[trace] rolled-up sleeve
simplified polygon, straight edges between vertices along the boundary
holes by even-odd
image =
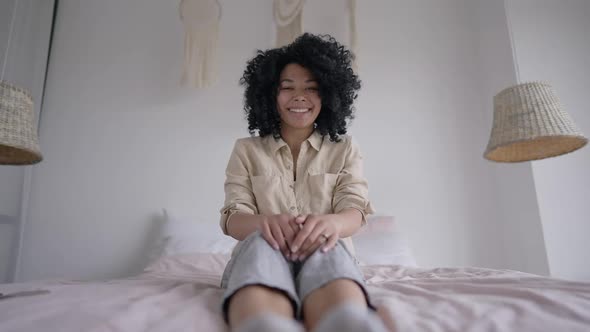
[[[353,208],[358,210],[362,215],[362,224],[366,225],[366,217],[374,212],[368,197],[368,183],[363,172],[363,161],[359,146],[356,143],[351,137],[349,137],[348,146],[343,170],[339,174],[333,198],[333,209],[334,213],[338,213],[346,209]]]
[[[230,218],[234,213],[256,214],[258,213],[250,179],[246,164],[247,160],[246,155],[246,151],[238,139],[235,144],[226,169],[226,179],[224,185],[225,196],[224,207],[220,210],[221,216],[220,221],[220,225],[224,234],[228,234],[227,227]]]

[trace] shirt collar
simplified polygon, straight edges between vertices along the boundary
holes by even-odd
[[[287,143],[281,138],[275,139],[272,134],[269,134],[269,135],[265,137],[268,143],[267,143],[270,148],[271,152],[274,154],[280,149],[285,146],[287,146]]]
[[[270,149],[273,154],[283,147],[288,145],[282,138],[276,139],[271,135],[269,135],[265,137],[269,145]],[[323,137],[316,129],[310,136],[307,140],[311,146],[317,151],[319,151],[323,141]]]
[[[319,152],[321,145],[323,141],[323,137],[316,129],[312,134],[307,140],[314,149]]]

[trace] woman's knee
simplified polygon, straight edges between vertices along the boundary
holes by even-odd
[[[235,292],[233,296],[229,299],[228,306],[228,316],[230,325],[235,326],[240,324],[243,320],[265,312],[269,312],[287,317],[294,317],[294,310],[290,299],[283,291],[271,288],[261,285],[250,285],[242,288]]]
[[[276,289],[262,285],[248,285],[240,289],[234,294],[234,298],[238,297],[242,297],[257,302],[284,302],[290,305],[290,301],[288,296],[282,290]]]
[[[366,298],[363,289],[356,281],[345,278],[341,278],[330,281],[321,287],[316,289],[309,294],[304,301],[304,307],[307,302],[311,303],[316,302],[314,298],[320,298],[326,302],[331,303],[338,303],[348,301],[357,301],[366,303]]]
[[[323,286],[314,290],[306,296],[303,302],[303,310],[305,325],[310,328],[316,325],[323,315],[335,307],[344,303],[355,303],[362,306],[367,306],[367,299],[360,285],[356,282],[350,279],[334,279]]]
[[[255,231],[246,237],[243,241],[245,245],[252,246],[260,247],[265,249],[269,249],[275,251],[269,243],[265,240],[260,232],[261,231]]]

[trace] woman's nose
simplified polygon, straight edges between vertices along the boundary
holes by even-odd
[[[297,101],[306,101],[306,100],[305,96],[301,93],[299,93],[299,94],[295,96],[294,100]]]

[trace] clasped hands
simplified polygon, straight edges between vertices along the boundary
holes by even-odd
[[[338,215],[334,214],[314,215],[314,214],[294,216],[287,214],[278,214],[265,217],[260,223],[260,230],[263,237],[275,250],[280,250],[287,259],[291,261],[303,261],[321,247],[322,252],[326,252],[332,249],[336,244],[339,238],[340,230],[338,219]]]

